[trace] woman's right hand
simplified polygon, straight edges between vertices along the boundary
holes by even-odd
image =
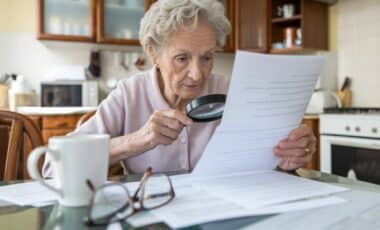
[[[179,110],[169,109],[165,110],[158,110],[153,113],[145,124],[145,125],[135,132],[130,134],[118,137],[112,138],[110,142],[110,162],[111,164],[127,157],[131,157],[145,152],[156,147],[158,145],[166,145],[170,144],[177,139],[184,127],[191,124],[192,120]]]
[[[157,110],[151,115],[149,119],[146,123],[141,129],[134,133],[139,140],[135,140],[141,143],[142,151],[144,152],[157,146],[158,145],[168,145],[177,139],[183,128],[191,124],[193,121],[182,112],[178,110],[170,109],[166,110]]]

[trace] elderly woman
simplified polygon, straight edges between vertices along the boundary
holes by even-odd
[[[141,21],[140,40],[142,46],[154,65],[152,69],[119,82],[117,87],[99,106],[95,115],[73,133],[106,133],[111,135],[109,159],[111,164],[122,161],[127,171],[133,173],[143,173],[148,166],[152,166],[154,171],[160,171],[191,170],[197,163],[220,121],[216,121],[205,123],[194,123],[185,113],[185,107],[191,100],[203,95],[219,93],[227,93],[228,83],[223,77],[212,74],[215,51],[224,45],[227,36],[230,31],[230,24],[225,16],[222,4],[215,0],[160,0],[151,6]],[[281,141],[273,149],[273,153],[282,159],[278,167],[284,170],[291,170],[304,166],[310,159],[312,154],[315,150],[316,140],[310,128],[301,126],[290,133],[288,138]],[[52,174],[48,162],[44,168],[44,176]]]

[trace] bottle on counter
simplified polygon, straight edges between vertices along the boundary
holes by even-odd
[[[36,105],[36,95],[35,91],[30,89],[27,85],[23,75],[19,75],[13,74],[11,76],[10,87],[8,93],[8,99],[9,109],[12,111],[17,111],[17,107],[20,106],[31,106]]]

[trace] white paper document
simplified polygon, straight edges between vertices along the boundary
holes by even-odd
[[[303,211],[290,213],[273,217],[245,227],[241,230],[275,230],[279,229],[286,230],[302,230],[306,229],[311,230],[327,230],[334,229],[338,230],[357,229],[380,229],[380,194],[378,193],[362,191],[351,191],[341,195],[341,196],[348,201],[334,206],[322,208],[308,212]]]
[[[171,177],[176,194],[176,198],[168,204],[158,209],[152,210],[153,215],[159,220],[163,221],[173,228],[179,228],[207,222],[254,215],[270,214],[307,209],[342,203],[344,200],[338,197],[332,196],[326,197],[321,195],[329,194],[347,190],[344,188],[332,186],[318,182],[301,179],[301,183],[291,183],[297,181],[297,177],[273,171],[273,172],[262,173],[246,175],[237,175],[228,177],[208,178],[196,179],[189,176],[178,176]],[[131,224],[138,224],[131,220]],[[306,199],[306,198],[314,197],[314,199]]]
[[[193,175],[207,176],[236,173],[257,170],[271,170],[279,163],[273,154],[273,148],[280,140],[287,137],[291,130],[299,126],[312,93],[323,66],[323,56],[305,56],[267,55],[238,51],[236,55],[227,98],[222,121],[213,136],[201,158],[193,171]]]
[[[45,187],[38,182],[26,182],[28,183],[12,184],[14,185],[2,186],[0,188],[0,199],[8,201],[18,205],[24,206],[29,205],[39,207],[48,205],[57,201],[57,194],[56,194]],[[53,184],[53,180],[50,180],[46,183]]]

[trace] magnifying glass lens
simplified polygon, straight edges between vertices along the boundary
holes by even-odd
[[[207,119],[218,116],[222,116],[224,109],[224,103],[220,103],[216,102],[217,103],[212,103],[200,106],[195,109],[188,114],[198,119]]]
[[[227,95],[221,94],[211,94],[213,95],[208,95],[195,99],[188,104],[186,108],[187,114],[193,121],[198,122],[206,122],[216,120],[221,118],[223,114],[225,104],[226,96]]]

